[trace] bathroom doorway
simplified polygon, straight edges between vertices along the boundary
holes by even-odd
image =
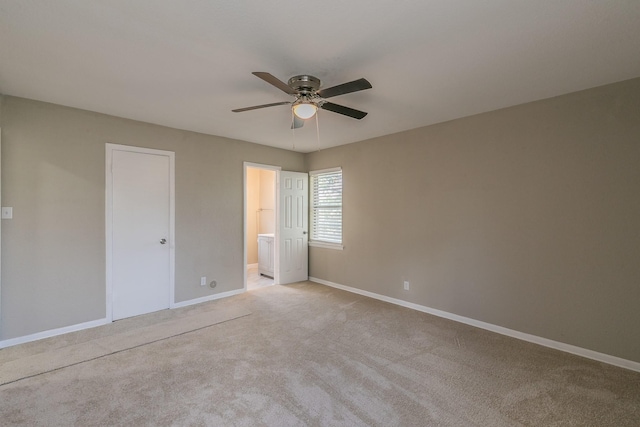
[[[246,259],[245,266],[245,289],[250,291],[256,289],[275,284],[277,255],[276,236],[277,201],[276,192],[276,175],[279,168],[271,166],[245,163],[245,245]]]

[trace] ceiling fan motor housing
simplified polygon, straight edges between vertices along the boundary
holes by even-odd
[[[307,75],[299,75],[293,77],[288,80],[288,86],[302,95],[307,95],[314,94],[320,87],[321,83],[320,79],[313,76]]]

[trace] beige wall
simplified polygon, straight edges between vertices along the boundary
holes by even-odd
[[[260,170],[260,209],[262,209],[259,219],[260,233],[275,233],[275,171],[267,170]]]
[[[175,151],[176,158],[176,302],[243,288],[243,161],[281,166],[285,170],[304,171],[302,154],[225,138],[193,133],[15,97],[5,97],[1,113],[2,139],[2,205],[14,207],[14,219],[2,221],[2,261],[1,340],[105,318],[105,148],[106,142]],[[219,282],[215,290],[199,286],[200,275]]]
[[[107,142],[176,151],[176,301],[184,301],[242,287],[242,165],[244,161],[282,166],[284,170],[305,171],[342,165],[344,173],[344,252],[310,247],[310,275],[631,360],[640,361],[636,325],[640,324],[640,267],[637,261],[640,250],[640,114],[640,78],[625,82],[308,154],[300,154],[218,137],[192,133],[24,99],[0,96],[0,125],[2,129],[2,206],[14,206],[14,219],[2,221],[2,284],[0,340],[103,318],[105,314],[104,146]],[[215,291],[198,286],[200,275],[219,281]],[[403,278],[411,281],[411,291],[402,291]]]
[[[310,276],[404,300],[573,345],[640,362],[640,341],[637,328],[640,323],[640,174],[640,79],[633,80],[313,153],[306,156],[307,171],[342,166],[344,179],[344,252],[310,247]],[[402,278],[411,281],[411,291],[403,291]]]
[[[247,264],[254,264],[258,263],[258,247],[257,243],[258,225],[258,214],[257,214],[260,204],[260,170],[253,168],[247,168],[247,233],[246,237],[247,253]]]
[[[275,233],[275,171],[249,167],[247,167],[247,264],[253,264],[258,263],[258,254],[257,235],[260,233]]]

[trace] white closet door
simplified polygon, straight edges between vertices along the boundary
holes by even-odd
[[[115,320],[169,308],[171,279],[170,252],[170,157],[166,155],[127,151],[114,150],[112,160],[112,313]]]

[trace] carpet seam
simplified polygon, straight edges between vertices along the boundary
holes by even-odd
[[[166,337],[133,346],[95,357],[53,369],[31,375],[26,376],[13,380],[4,383],[0,383],[0,387],[18,382],[23,380],[32,378],[49,373],[58,371],[66,368],[75,366],[127,351],[176,337],[184,335],[221,324],[244,317],[251,315],[253,313],[248,313],[239,316],[194,329],[176,334]]]

